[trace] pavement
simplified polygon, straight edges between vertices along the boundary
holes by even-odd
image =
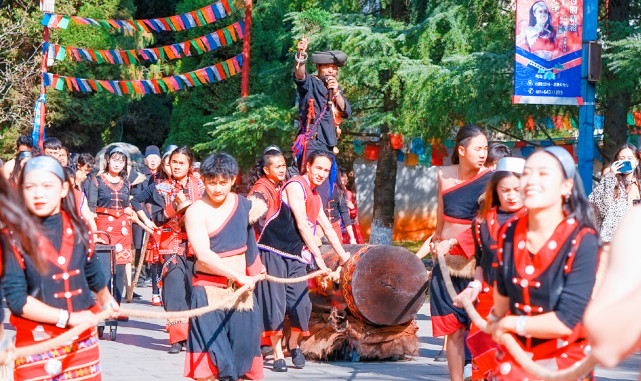
[[[115,341],[109,340],[109,328],[107,327],[103,338],[100,342],[101,360],[104,381],[178,380],[183,379],[184,353],[174,355],[168,354],[169,344],[164,321],[139,319],[131,319],[127,322],[121,322],[117,328]],[[428,302],[419,311],[417,318],[420,343],[418,356],[405,360],[381,362],[355,362],[343,361],[321,362],[308,361],[304,369],[290,368],[287,373],[276,373],[271,370],[272,360],[269,355],[265,364],[265,380],[440,380],[449,380],[446,363],[433,361],[433,357],[441,350],[443,339],[431,337],[431,326]],[[597,369],[596,375],[598,380],[637,380],[641,354],[635,353],[614,369]],[[151,288],[135,289],[143,298],[130,304],[123,303],[123,307],[157,311],[162,311],[161,307],[151,306]],[[5,332],[13,330],[9,325],[5,324]],[[291,367],[291,359],[287,358],[287,363]]]

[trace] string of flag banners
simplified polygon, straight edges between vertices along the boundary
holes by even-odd
[[[42,52],[59,61],[88,61],[100,64],[105,63],[117,65],[128,65],[132,63],[151,62],[163,62],[212,51],[222,46],[227,46],[244,38],[244,21],[241,20],[233,24],[214,32],[188,41],[160,47],[128,50],[92,50],[47,43],[43,44]]]
[[[69,16],[51,13],[45,13],[41,22],[41,24],[51,29],[66,29],[70,22],[80,25],[87,25],[101,27],[108,29],[119,29],[126,33],[132,33],[136,31],[143,32],[181,31],[205,25],[210,24],[231,14],[234,9],[232,4],[227,0],[221,0],[194,11],[168,17],[151,19],[131,20],[96,19],[77,16]]]
[[[196,87],[206,83],[211,83],[223,80],[237,74],[241,71],[244,57],[240,54],[234,57],[214,65],[186,73],[157,79],[137,80],[106,80],[88,79],[62,76],[51,73],[43,73],[43,85],[58,90],[66,90],[86,93],[108,91],[119,96],[130,94],[157,94],[170,91],[177,91],[185,88]]]

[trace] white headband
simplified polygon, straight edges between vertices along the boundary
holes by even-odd
[[[496,172],[504,171],[507,172],[511,172],[521,174],[523,173],[524,166],[525,164],[525,160],[521,158],[511,157],[505,157],[498,160],[496,168]]]

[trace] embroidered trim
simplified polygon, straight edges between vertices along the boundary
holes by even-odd
[[[15,360],[15,366],[19,366],[49,359],[68,355],[83,349],[98,345],[98,339],[96,335],[92,335],[92,336],[85,340],[75,343],[57,348],[50,351],[39,354],[32,356],[22,357]]]

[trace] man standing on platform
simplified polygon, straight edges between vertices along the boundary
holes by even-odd
[[[284,278],[304,277],[307,273],[307,266],[315,262],[322,271],[327,269],[314,236],[316,225],[320,226],[335,252],[342,258],[341,265],[351,257],[343,249],[340,240],[324,212],[320,199],[315,189],[326,180],[332,165],[332,155],[324,150],[315,150],[308,155],[303,174],[293,177],[282,187],[280,193],[281,203],[277,212],[268,218],[258,241],[261,259],[269,275]],[[308,293],[307,281],[291,284],[284,284],[269,282],[261,282],[257,288],[259,304],[263,310],[264,336],[270,337],[274,351],[274,371],[281,372],[287,371],[282,348],[283,324],[286,312],[290,318],[291,333],[288,344],[294,366],[303,369],[306,360],[297,342],[301,335],[309,337],[308,326],[312,308]]]
[[[349,118],[352,112],[350,103],[346,100],[337,80],[338,68],[344,66],[348,57],[344,52],[336,50],[321,51],[313,53],[311,57],[312,63],[316,64],[317,75],[308,75],[306,71],[307,51],[308,43],[304,37],[297,45],[298,52],[295,57],[297,62],[294,77],[299,97],[299,111],[301,127],[293,147],[295,159],[299,170],[303,169],[307,153],[317,150],[326,150],[334,155],[338,154],[337,141],[341,133],[340,124],[343,118]],[[332,167],[327,181],[317,189],[325,205],[329,200],[333,185],[336,181],[337,170],[335,161],[332,157]]]

